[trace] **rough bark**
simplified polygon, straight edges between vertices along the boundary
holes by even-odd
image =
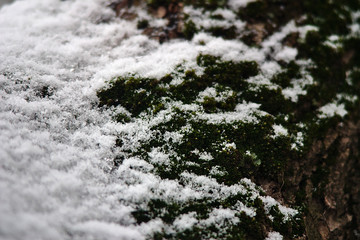
[[[292,206],[301,204],[304,208],[305,235],[302,239],[360,239],[360,159],[359,151],[360,125],[358,113],[354,112],[348,120],[338,123],[336,127],[328,130],[324,137],[315,138],[311,146],[302,158],[288,162],[284,176],[279,176],[280,181],[265,179],[254,179],[260,184],[267,194],[273,197],[280,202]],[[278,7],[282,4],[275,4],[271,1],[262,1],[266,3],[263,11],[276,12],[275,16],[269,22],[267,17],[257,16],[242,16],[247,18],[246,32],[241,36],[243,41],[249,44],[260,45],[264,38],[270,35],[284,24],[292,19],[298,21],[305,12],[308,6],[304,8],[303,4],[295,4],[285,3],[284,8]],[[161,42],[180,37],[188,38],[182,28],[184,24],[181,10],[183,6],[181,3],[172,3],[166,7],[160,6],[150,8],[154,16],[161,18],[166,18],[170,21],[166,29],[145,28],[143,33]],[[341,67],[347,68],[354,56],[354,49],[348,50],[342,54],[343,58],[339,60]],[[127,8],[129,1],[124,1],[119,5],[114,6],[118,15],[124,17],[130,16]],[[294,47],[298,46],[299,33],[293,33],[285,39],[284,45]],[[309,111],[314,106],[310,105],[299,106],[299,113]]]

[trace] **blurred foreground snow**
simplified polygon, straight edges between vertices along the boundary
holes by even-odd
[[[118,183],[109,173],[111,160],[114,154],[112,147],[116,139],[110,134],[111,122],[107,114],[99,112],[96,108],[96,96],[92,86],[94,74],[100,70],[116,56],[109,55],[109,50],[117,46],[125,35],[131,36],[136,33],[135,26],[117,20],[107,24],[98,24],[115,16],[103,1],[34,1],[19,1],[0,10],[0,175],[0,239],[141,239],[142,235],[131,227],[125,227],[132,223],[129,207],[119,203]]]

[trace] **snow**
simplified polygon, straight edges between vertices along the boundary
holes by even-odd
[[[274,132],[274,136],[275,138],[281,136],[287,136],[288,134],[288,130],[281,125],[278,125],[274,124],[273,127]]]
[[[297,132],[296,136],[295,137],[295,141],[296,142],[292,143],[292,149],[294,149],[298,150],[304,146],[304,134],[301,132]]]
[[[107,231],[106,239],[140,239],[144,236],[134,229],[125,226],[134,222],[130,216],[131,207],[119,204],[117,193],[112,182],[113,176],[109,174],[111,160],[117,152],[112,148],[116,138],[112,133],[113,124],[108,113],[102,113],[93,107],[96,97],[91,86],[91,77],[113,58],[108,53],[126,35],[133,35],[137,31],[128,24],[117,20],[107,24],[97,24],[102,19],[110,19],[114,14],[100,1],[83,2],[40,1],[30,1],[23,1],[4,7],[0,11],[0,76],[0,132],[0,172],[1,180],[0,235],[2,239],[45,239],[69,239],[71,235],[79,239],[101,238]],[[43,98],[38,96],[39,90],[45,86],[53,90],[53,95]]]
[[[268,237],[264,240],[283,240],[283,237],[280,233],[276,232],[269,232]]]
[[[142,235],[138,232],[134,230],[132,231],[128,228],[119,225],[114,223],[108,223],[99,221],[95,221],[91,220],[86,222],[77,224],[72,227],[73,231],[79,234],[92,234],[92,236],[96,239],[115,239],[113,240],[122,239],[135,239],[133,240],[142,239]]]
[[[208,226],[215,224],[216,226],[223,225],[226,220],[233,222],[235,224],[239,222],[239,219],[234,215],[238,212],[230,209],[225,209],[219,208],[221,209],[216,208],[209,214],[209,218],[204,221],[204,224]]]
[[[340,104],[336,103],[328,103],[320,108],[319,111],[318,117],[321,118],[330,118],[335,116],[336,115],[343,117],[347,114],[347,112],[343,103]]]
[[[239,8],[246,7],[247,4],[253,2],[258,1],[256,0],[229,0],[228,3],[228,4],[233,10],[237,11]]]
[[[213,99],[218,102],[223,102],[225,101],[235,93],[232,90],[228,89],[224,91],[220,92],[217,92],[215,87],[208,87],[203,91],[199,93],[199,101],[202,102],[203,102],[205,97],[215,98]]]
[[[280,60],[282,60],[288,63],[289,62],[293,60],[294,60],[298,53],[298,50],[295,48],[293,48],[285,46],[285,47],[280,50],[275,56],[275,59],[279,61]]]
[[[291,79],[291,82],[289,83],[293,86],[282,89],[282,94],[284,95],[285,99],[289,99],[293,102],[297,102],[300,95],[305,95],[307,94],[306,87],[314,84],[314,80],[312,76],[306,72],[305,68],[313,63],[310,61],[297,60],[296,63],[300,66],[300,70],[302,77],[303,78],[297,79]]]
[[[216,124],[223,123],[232,123],[237,121],[250,122],[258,122],[258,116],[265,116],[267,113],[263,111],[259,110],[260,104],[242,102],[244,103],[238,104],[237,104],[235,108],[235,112],[215,113],[208,114],[206,113],[199,116],[200,120],[201,119],[207,120],[208,123]]]
[[[271,207],[276,206],[278,207],[280,211],[284,216],[284,221],[288,221],[290,218],[298,213],[298,211],[294,209],[290,208],[284,206],[279,204],[275,199],[269,196],[264,196],[266,197],[260,196],[260,198],[263,202],[265,206],[266,213],[269,213],[271,208]]]
[[[189,212],[191,213],[181,215],[181,216],[176,219],[175,218],[174,224],[175,228],[180,229],[178,230],[183,231],[187,229],[190,229],[199,222],[198,221],[195,217],[196,216],[196,212]]]
[[[196,25],[197,29],[201,29],[203,30],[210,29],[214,27],[229,28],[233,26],[236,26],[238,31],[242,30],[245,26],[245,23],[239,20],[236,20],[236,14],[232,11],[228,9],[218,9],[212,12],[208,11],[204,11],[203,9],[196,9],[190,6],[185,6],[184,9],[184,13],[190,16],[192,21]],[[215,16],[217,16],[215,15],[219,15],[223,17],[223,19],[214,19],[210,17]]]
[[[346,94],[342,93],[338,93],[340,94],[337,94],[335,99],[331,102],[326,104],[318,109],[318,113],[317,115],[320,119],[331,118],[337,115],[338,116],[343,117],[347,115],[348,113],[346,109],[345,104],[344,102],[355,103],[358,99],[359,98],[355,95]]]

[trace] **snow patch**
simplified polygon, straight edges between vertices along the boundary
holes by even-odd
[[[283,240],[283,237],[280,233],[276,232],[269,232],[269,233],[266,239],[264,240]]]
[[[320,108],[319,111],[318,117],[321,119],[334,117],[336,115],[343,117],[348,113],[345,108],[345,106],[342,102],[341,104],[335,103],[328,103]]]

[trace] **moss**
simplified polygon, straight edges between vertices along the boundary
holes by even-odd
[[[216,112],[217,107],[216,109],[217,102],[216,102],[214,97],[211,97],[205,96],[202,105],[204,108],[205,112],[212,113],[212,112]]]
[[[203,74],[198,76],[194,70],[186,70],[180,65],[173,73],[158,79],[132,77],[112,79],[110,88],[98,91],[101,106],[123,106],[131,113],[132,117],[119,115],[118,121],[125,122],[136,118],[142,113],[155,116],[165,110],[171,112],[166,121],[154,125],[150,129],[154,134],[151,140],[140,142],[141,147],[134,151],[129,151],[129,156],[138,156],[147,161],[150,160],[149,152],[156,148],[169,155],[170,163],[165,166],[161,164],[154,164],[154,173],[164,179],[171,179],[181,181],[181,174],[186,172],[201,176],[211,176],[221,183],[228,185],[238,184],[243,177],[254,179],[265,179],[282,182],[287,164],[300,158],[304,154],[292,148],[293,140],[291,135],[274,137],[273,124],[281,124],[287,128],[290,134],[295,134],[299,131],[303,132],[305,139],[303,151],[307,151],[314,140],[326,135],[327,131],[338,123],[341,119],[336,117],[319,121],[315,110],[332,100],[340,89],[347,89],[343,73],[347,66],[337,66],[331,74],[324,71],[319,67],[332,67],[339,62],[338,58],[342,55],[342,51],[330,49],[323,44],[324,37],[315,32],[310,32],[303,43],[299,43],[299,48],[303,49],[300,58],[312,58],[316,63],[311,70],[317,84],[309,86],[307,95],[299,97],[299,103],[293,103],[283,97],[282,88],[291,86],[291,79],[302,78],[300,67],[294,62],[282,63],[283,71],[270,80],[281,86],[273,90],[266,87],[252,88],[246,80],[260,73],[256,62],[248,61],[238,62],[224,61],[217,57],[209,55],[198,55],[197,64],[203,68]],[[302,222],[298,218],[283,222],[283,217],[277,208],[271,211],[276,220],[270,221],[265,213],[263,204],[257,200],[251,202],[246,195],[241,194],[220,200],[200,199],[183,203],[161,200],[151,200],[146,208],[135,211],[133,215],[139,223],[158,218],[171,225],[178,216],[195,211],[199,220],[206,219],[212,210],[219,207],[230,208],[239,201],[257,209],[257,217],[253,218],[240,214],[240,224],[226,223],[226,230],[220,234],[215,225],[204,228],[197,227],[171,234],[160,231],[155,237],[171,239],[182,238],[200,238],[212,236],[219,239],[263,239],[266,233],[262,225],[275,230],[288,237],[301,236],[304,231]],[[249,123],[241,121],[210,123],[200,118],[201,112],[214,113],[233,112],[236,106],[244,102],[260,103],[260,109],[269,114],[255,117],[258,121]],[[183,110],[179,107],[172,106],[173,101],[185,104],[196,104],[200,111]],[[199,93],[210,87],[215,91],[216,96],[204,96],[200,99]],[[323,176],[320,170],[314,174],[314,185],[321,186]],[[181,142],[165,136],[167,133],[177,133],[182,135]],[[199,153],[206,153],[214,158],[210,161],[200,160]],[[182,83],[175,85],[170,84],[175,77],[181,77]],[[335,87],[329,86],[332,82],[327,77],[336,77]],[[306,125],[305,130],[297,127],[298,122]],[[329,59],[323,60],[317,57],[319,53]],[[234,143],[233,147],[225,147],[225,143]],[[296,200],[302,201],[303,197],[300,193]],[[330,158],[323,163],[330,164]],[[220,173],[212,173],[215,168]],[[356,77],[356,70],[351,77]]]
[[[244,80],[248,78],[256,75],[259,73],[258,64],[253,61],[245,61],[236,63],[229,61],[226,62],[220,61],[220,58],[215,57],[208,55],[201,55],[197,58],[197,62],[199,66],[205,67],[204,75],[202,75],[202,79],[208,81],[212,78],[212,81],[223,85],[229,87],[233,90],[237,91],[241,91],[246,88],[247,84]]]
[[[349,33],[348,25],[351,23],[350,11],[344,6],[349,5],[353,8],[350,8],[352,11],[359,8],[359,4],[352,1],[338,1],[340,0],[332,1],[320,1],[322,0],[310,1],[308,0],[303,2],[303,11],[307,13],[308,17],[306,23],[308,24],[315,25],[320,27],[320,33],[326,35],[334,34],[339,35],[343,35]]]
[[[192,5],[195,7],[199,7],[210,10],[214,10],[218,8],[221,8],[226,6],[227,0],[186,0],[183,2],[187,5]]]
[[[219,20],[225,20],[223,16],[220,14],[213,14],[209,17],[212,19]]]
[[[211,33],[213,36],[217,37],[221,37],[225,39],[232,39],[236,38],[237,34],[236,31],[236,27],[234,26],[232,26],[228,28],[218,27],[212,27],[209,29],[206,30]]]
[[[183,36],[184,34],[185,39],[191,40],[196,33],[198,32],[197,28],[195,24],[192,20],[189,20],[184,23]]]
[[[292,79],[296,79],[301,77],[300,71],[300,67],[294,62],[296,61],[291,61],[291,62],[287,64],[284,66],[285,70],[286,71],[279,72],[281,73],[275,75],[271,80],[273,83],[277,84],[283,88],[285,88],[290,87],[291,83],[290,85]]]
[[[148,5],[149,6],[153,8],[157,8],[161,6],[163,6],[167,7],[170,3],[174,2],[178,2],[175,0],[146,0],[146,1]]]
[[[335,96],[338,91],[346,90],[347,85],[345,79],[346,75],[345,65],[341,62],[342,56],[342,51],[336,50],[328,46],[323,43],[325,39],[317,32],[309,32],[306,36],[306,40],[304,44],[301,44],[299,48],[300,52],[299,56],[302,58],[311,58],[316,64],[311,70],[312,75],[319,84],[318,88],[320,88],[316,93],[320,95],[316,98],[322,101],[326,102]]]
[[[271,0],[263,0],[261,1],[250,2],[246,7],[239,9],[238,14],[241,20],[245,21],[251,24],[263,24],[266,31],[265,32],[266,36],[271,34],[282,26],[289,22],[291,19],[295,19],[302,14],[301,1]],[[250,36],[247,42],[248,44],[252,45],[252,41]]]
[[[223,170],[224,174],[215,176],[216,180],[230,185],[238,182],[241,178],[257,176],[258,172],[267,177],[274,178],[283,171],[285,164],[289,158],[291,150],[289,137],[269,138],[273,134],[272,126],[275,120],[270,115],[260,118],[260,122],[255,124],[251,123],[236,122],[229,124],[210,124],[203,120],[192,120],[197,113],[187,112],[177,109],[172,109],[176,114],[168,121],[153,127],[152,130],[159,133],[157,137],[147,143],[143,143],[141,148],[136,153],[148,159],[147,153],[154,147],[162,147],[165,152],[172,150],[177,152],[177,156],[171,157],[171,167],[156,166],[155,171],[161,178],[177,179],[182,172],[187,171],[201,175],[208,175],[213,167],[218,167]],[[218,58],[208,55],[201,55],[196,59],[199,66],[204,67],[204,72],[201,76],[197,76],[194,71],[186,71],[181,84],[164,88],[162,82],[170,83],[173,78],[169,75],[164,77],[160,80],[152,79],[143,79],[132,77],[127,79],[121,78],[115,79],[111,88],[99,92],[100,104],[105,105],[114,105],[121,104],[135,116],[144,111],[150,111],[152,114],[156,114],[165,108],[164,99],[180,101],[184,103],[193,103],[200,92],[211,86],[215,86],[216,91],[220,92],[230,90],[235,92],[223,101],[216,101],[214,97],[205,97],[201,103],[206,112],[211,113],[222,111],[233,111],[236,105],[242,101],[260,103],[261,109],[275,115],[281,112],[286,112],[290,110],[289,103],[283,97],[280,89],[274,90],[263,88],[255,92],[249,91],[246,79],[259,73],[258,66],[255,62],[232,62],[222,61]],[[165,141],[162,136],[165,132],[179,131],[186,125],[190,125],[190,131],[186,132],[181,143],[174,143],[170,140]],[[197,155],[191,153],[194,149],[211,154],[215,160],[211,162],[204,162],[199,160]],[[224,141],[234,142],[240,148],[224,150],[222,146]],[[289,64],[287,74],[294,77],[298,70],[296,64]],[[249,150],[253,152],[250,156],[245,153]]]
[[[137,116],[143,111],[151,107],[160,103],[161,97],[166,96],[166,90],[159,86],[159,81],[154,79],[142,78],[131,77],[129,78],[118,78],[111,81],[112,86],[111,88],[102,90],[98,92],[98,94],[100,101],[100,106],[106,105],[109,106],[116,106],[120,104],[128,110],[133,116]],[[149,89],[152,92],[149,95]]]
[[[128,115],[121,113],[122,114],[118,114],[116,115],[114,120],[121,123],[127,123],[131,121],[131,119]]]
[[[331,1],[315,0],[317,1],[307,0],[302,1],[270,0],[263,0],[249,3],[246,7],[239,10],[238,15],[241,19],[251,24],[263,24],[266,31],[265,35],[269,35],[283,26],[291,20],[297,20],[301,18],[301,16],[306,16],[306,20],[298,21],[302,24],[306,24],[318,26],[320,34],[324,36],[329,36],[332,34],[341,35],[345,35],[349,33],[349,27],[352,21],[351,16],[351,12],[355,11],[360,9],[360,5],[358,1],[354,0],[343,1],[339,0]],[[254,44],[252,36],[244,36],[246,43],[250,45]]]
[[[218,58],[207,55],[200,55],[197,60],[200,66],[205,67],[204,75],[197,76],[194,71],[186,71],[182,84],[176,85],[171,85],[167,88],[163,87],[160,83],[167,84],[171,82],[172,78],[170,75],[166,76],[159,80],[153,79],[132,77],[126,78],[116,78],[111,81],[112,88],[100,90],[98,94],[100,101],[100,106],[116,106],[120,104],[124,107],[136,117],[142,112],[148,110],[156,113],[163,109],[164,105],[161,99],[168,98],[186,103],[190,103],[194,101],[199,93],[208,87],[212,86],[216,83],[225,87],[229,87],[237,91],[243,90],[247,84],[244,80],[257,74],[259,70],[256,63],[247,61],[236,63],[229,61],[222,61]],[[236,100],[234,96],[221,103],[216,103],[217,108],[225,110],[232,110],[235,106]],[[204,106],[210,111],[211,105],[210,99],[206,99]]]
[[[148,27],[149,25],[149,24],[148,20],[144,19],[143,20],[139,20],[137,23],[137,28],[140,29],[144,29]]]
[[[54,89],[51,87],[46,85],[44,86],[43,86],[39,89],[37,90],[36,95],[39,97],[44,98],[52,96],[54,92]],[[4,76],[6,76],[5,74]]]
[[[266,235],[265,229],[261,226],[271,224],[265,213],[263,204],[259,198],[257,198],[253,201],[258,208],[256,217],[250,217],[243,212],[237,213],[236,216],[241,220],[236,224],[234,226],[231,222],[226,220],[218,226],[216,225],[196,225],[188,229],[171,234],[167,233],[156,233],[154,237],[160,237],[168,239],[177,239],[181,238],[190,239],[202,239],[211,237],[218,239],[263,239]],[[133,212],[133,215],[139,223],[147,222],[151,219],[158,218],[162,219],[165,223],[172,223],[177,215],[195,212],[197,220],[200,221],[207,218],[212,209],[217,208],[226,207],[228,203],[234,203],[247,197],[243,195],[238,194],[237,197],[230,197],[221,202],[208,199],[203,199],[181,204],[173,203],[167,203],[161,200],[151,200],[148,205],[148,211],[140,210]]]
[[[290,100],[285,99],[282,93],[282,92],[281,88],[274,89],[270,89],[266,87],[260,87],[259,89],[255,90],[250,90],[246,91],[241,94],[241,97],[249,101],[261,104],[261,109],[273,115],[276,115],[282,113],[289,113],[292,109],[293,106]]]
[[[247,177],[255,181],[264,179],[282,183],[287,176],[292,176],[294,169],[286,171],[291,163],[303,159],[311,148],[314,142],[325,138],[328,131],[344,120],[338,116],[328,119],[319,119],[316,112],[320,107],[335,100],[338,93],[360,95],[360,71],[356,69],[360,64],[360,40],[356,37],[341,37],[349,33],[351,11],[360,10],[360,2],[355,0],[309,1],[262,0],[249,3],[245,8],[239,9],[238,18],[245,20],[250,28],[254,24],[264,24],[265,37],[282,27],[292,19],[297,20],[302,16],[307,16],[297,25],[310,24],[319,27],[319,31],[309,31],[304,40],[289,35],[282,44],[297,48],[299,53],[295,61],[288,63],[279,61],[282,70],[269,80],[277,85],[275,89],[265,86],[255,87],[246,80],[259,74],[259,68],[257,62],[247,61],[240,62],[224,61],[218,57],[207,55],[198,55],[197,63],[204,71],[200,76],[193,70],[186,70],[180,65],[174,72],[159,79],[139,78],[135,76],[113,79],[111,87],[98,92],[101,106],[124,106],[132,115],[119,115],[117,121],[124,122],[135,120],[142,113],[148,116],[160,116],[164,109],[171,112],[166,121],[153,126],[149,129],[154,133],[151,140],[141,142],[137,151],[128,151],[129,156],[138,156],[147,161],[150,160],[149,152],[156,148],[169,155],[170,163],[165,166],[161,164],[154,164],[154,173],[164,179],[173,179],[181,182],[181,174],[186,172],[201,176],[209,176],[226,185],[238,184],[241,178]],[[166,199],[152,199],[145,208],[139,209],[132,214],[139,224],[158,218],[171,225],[177,217],[195,211],[197,220],[206,219],[214,208],[230,208],[239,202],[256,209],[256,216],[252,218],[243,213],[238,213],[239,223],[224,222],[224,226],[198,226],[171,234],[161,231],[154,235],[153,239],[200,239],[204,238],[225,239],[264,239],[268,230],[278,231],[288,239],[302,236],[305,230],[303,222],[299,215],[284,222],[284,217],[275,205],[270,211],[275,220],[269,219],[260,198],[250,199],[248,195],[241,193],[222,199],[200,199],[182,202]],[[267,112],[267,115],[255,116],[258,121],[251,123],[241,121],[210,123],[200,117],[204,112],[209,114],[233,112],[237,104],[248,102],[260,104],[260,110]],[[329,157],[321,159],[310,180],[316,189],[314,196],[321,198],[328,177],[329,169],[336,161],[336,140],[329,150]],[[284,97],[281,90],[293,87],[292,79],[303,79],[305,74],[310,74],[315,83],[306,87],[307,95],[300,95],[298,101],[294,103]],[[226,1],[205,0],[199,1],[186,0],[185,4],[203,8],[211,11],[220,7],[226,7]],[[236,27],[218,28],[200,29],[209,32],[215,36],[231,39],[237,38]],[[182,35],[189,40],[200,30],[187,15]],[[304,178],[295,199],[299,209],[308,210],[304,204],[306,197],[306,183],[309,179]],[[288,131],[290,135],[274,137],[273,124],[282,124]],[[194,104],[200,108],[198,112],[172,107],[173,102],[185,104]],[[302,133],[305,139],[300,150],[292,149],[294,138],[298,132]],[[340,35],[339,46],[335,49],[324,43],[332,35]],[[166,6],[175,1],[165,0],[152,0],[147,2],[150,7]],[[165,137],[165,133],[175,133],[183,135],[181,141],[176,141],[170,137]],[[313,64],[304,67],[297,64],[297,60],[311,60]],[[207,88],[215,89],[215,95],[199,96]],[[214,158],[210,161],[200,159],[199,154],[205,152]],[[356,110],[357,105],[343,100],[348,110]],[[175,85],[170,84],[175,77],[181,79],[182,83]],[[223,20],[222,15],[212,15],[213,19]],[[118,140],[117,145],[123,149],[122,142]],[[144,23],[139,23],[139,28],[144,28]],[[225,147],[226,143],[235,143],[231,146]],[[250,36],[248,44],[254,44]],[[346,81],[346,77],[352,81],[351,85]]]

